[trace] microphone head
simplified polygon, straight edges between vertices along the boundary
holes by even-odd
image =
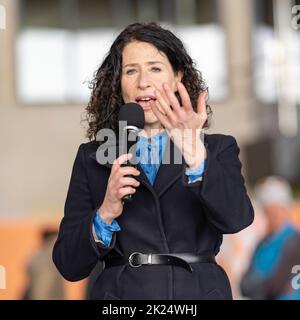
[[[125,121],[127,122],[127,126],[134,126],[140,129],[144,129],[145,121],[144,111],[142,107],[139,104],[135,103],[125,103],[120,109],[119,115],[118,118],[119,121]]]

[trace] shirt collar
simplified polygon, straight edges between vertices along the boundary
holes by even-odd
[[[140,136],[138,136],[138,141],[142,142],[146,143],[145,142],[153,144],[159,143],[157,142],[161,139],[166,139],[168,135],[166,131],[167,130],[164,130],[160,132],[155,134],[150,137]]]

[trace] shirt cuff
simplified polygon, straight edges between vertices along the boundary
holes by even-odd
[[[94,237],[96,242],[100,242],[109,247],[113,233],[114,232],[119,231],[121,230],[119,225],[116,220],[112,220],[111,224],[107,224],[101,219],[99,214],[98,211],[97,211],[94,217],[93,222],[93,229]]]
[[[197,181],[202,181],[203,175],[207,165],[207,157],[198,167],[193,169],[187,168],[186,167],[185,174],[188,178],[188,183],[193,183]]]

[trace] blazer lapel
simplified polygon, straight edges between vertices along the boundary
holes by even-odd
[[[106,144],[100,145],[100,143],[96,151],[91,153],[89,156],[93,159],[100,165],[102,165],[110,169],[112,168],[113,161],[117,158],[119,157],[119,148],[118,144],[114,144],[108,145]],[[103,152],[107,158],[106,160],[102,158]],[[111,155],[110,159],[109,157],[108,159],[108,155]]]
[[[173,184],[182,176],[185,162],[183,157],[177,146],[173,142],[169,137],[168,139],[162,162],[157,173],[156,178],[154,184],[154,188],[159,197]]]

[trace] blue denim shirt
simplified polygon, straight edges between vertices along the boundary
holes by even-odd
[[[150,139],[143,136],[138,136],[137,143],[136,152],[136,156],[137,160],[145,173],[149,181],[153,186],[155,178],[161,162],[165,149],[168,139],[168,135],[165,130],[161,132],[154,135]],[[113,220],[111,224],[106,224],[100,217],[97,210],[93,222],[94,229],[97,237],[105,245],[109,247],[113,233],[121,230],[116,220]],[[187,168],[185,173],[188,177],[188,182],[192,183],[202,179],[203,174],[206,167],[206,158],[203,163],[199,167],[192,169]]]

